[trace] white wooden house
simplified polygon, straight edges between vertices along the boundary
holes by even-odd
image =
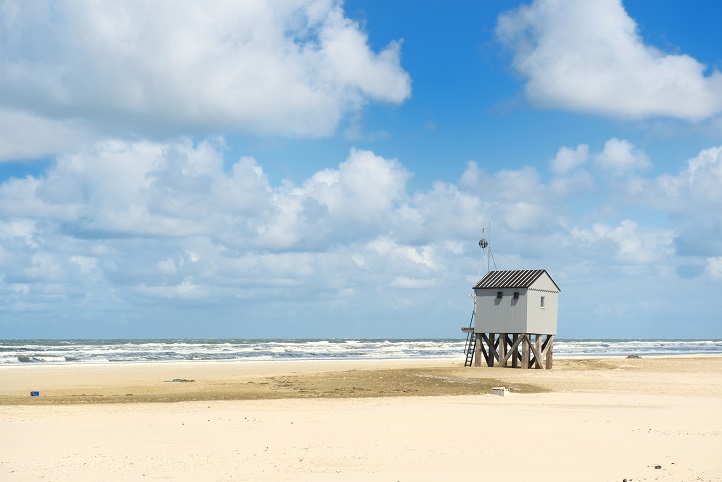
[[[553,340],[557,330],[558,298],[560,290],[546,270],[512,270],[510,271],[489,271],[474,287],[474,307],[473,326],[462,330],[470,334],[467,349],[467,365],[481,366],[482,355],[488,366],[508,366],[509,361],[513,367],[531,368],[552,368]]]

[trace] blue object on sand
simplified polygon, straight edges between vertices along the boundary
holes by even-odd
[[[30,394],[32,396],[39,396],[39,391],[31,391]]]

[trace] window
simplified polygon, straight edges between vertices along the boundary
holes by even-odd
[[[545,297],[543,296],[541,296],[540,301],[540,307],[543,308],[545,307]]]
[[[503,293],[504,292],[500,291],[498,293],[497,291],[497,296],[495,296],[499,299],[501,299],[503,297]]]

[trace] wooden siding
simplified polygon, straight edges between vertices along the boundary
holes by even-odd
[[[484,332],[503,333],[523,333],[526,325],[527,315],[527,289],[480,289],[475,291],[476,296],[475,309],[475,332],[480,333]],[[513,292],[520,292],[518,301],[513,299]],[[502,299],[497,298],[497,292],[503,292]]]

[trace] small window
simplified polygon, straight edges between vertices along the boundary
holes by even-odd
[[[545,307],[545,298],[543,295],[540,299],[540,307],[543,308]]]
[[[499,299],[501,299],[503,297],[503,293],[504,292],[500,291],[498,293],[497,291],[497,296],[495,296]]]
[[[514,292],[513,297],[514,300],[518,300],[519,298],[519,292]]]

